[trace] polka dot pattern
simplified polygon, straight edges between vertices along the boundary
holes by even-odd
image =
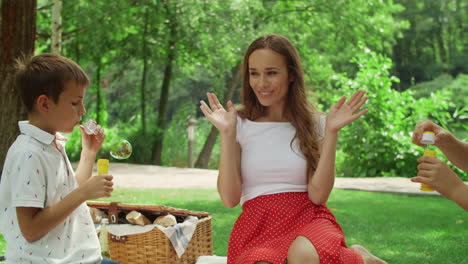
[[[289,247],[297,236],[303,236],[309,239],[316,249],[320,259],[320,264],[363,264],[362,257],[356,252],[348,248],[345,243],[343,231],[332,214],[325,205],[315,205],[309,199],[307,193],[301,192],[288,192],[261,196],[248,201],[243,204],[243,211],[235,223],[232,231],[228,248],[228,264],[250,264],[259,261],[264,261],[274,264],[284,264],[287,257]]]

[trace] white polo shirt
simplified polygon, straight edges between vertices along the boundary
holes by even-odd
[[[20,134],[9,149],[4,166],[0,184],[0,231],[3,235],[7,243],[6,254],[6,263],[101,263],[101,253],[99,241],[87,206],[83,203],[68,216],[62,223],[58,225],[39,240],[31,243],[26,240],[19,229],[16,212],[16,207],[30,207],[45,208],[56,204],[72,191],[78,187],[71,165],[65,152],[65,140],[58,134],[54,136],[32,125],[27,121],[19,121]],[[54,140],[57,144],[58,150],[55,146]]]

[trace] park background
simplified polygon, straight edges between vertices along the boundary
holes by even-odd
[[[195,167],[216,169],[219,158],[218,133],[204,117],[199,109],[199,101],[206,98],[206,92],[214,92],[224,101],[240,102],[240,79],[239,66],[245,49],[256,37],[274,32],[285,35],[297,46],[303,62],[309,99],[324,113],[343,95],[349,96],[357,89],[367,90],[370,98],[366,106],[370,112],[343,131],[339,142],[337,160],[338,176],[355,177],[395,176],[411,177],[416,171],[415,162],[423,150],[411,143],[411,132],[418,121],[429,119],[452,131],[462,139],[468,139],[468,34],[468,2],[459,0],[384,0],[246,1],[237,0],[227,1],[202,0],[197,1],[116,0],[112,2],[79,0],[65,1],[39,0],[35,5],[26,5],[35,1],[2,1],[2,33],[7,32],[11,17],[7,17],[13,5],[31,9],[23,40],[30,38],[35,53],[57,52],[78,62],[90,76],[91,84],[85,99],[87,112],[82,121],[93,118],[106,129],[107,139],[99,157],[108,157],[109,147],[118,139],[124,138],[131,142],[134,150],[132,156],[124,162],[183,167],[188,166],[188,119],[196,120],[193,148],[193,163]],[[0,150],[2,159],[17,132],[16,121],[23,116],[17,93],[11,94],[6,81],[2,84],[2,114],[2,126],[5,130]],[[72,161],[78,161],[81,144],[77,128],[69,137],[67,152]],[[5,48],[18,49],[22,47],[5,34],[2,38],[2,68],[11,68]],[[26,30],[32,22],[36,22],[34,29]],[[466,180],[468,174],[457,171]]]
[[[18,133],[16,122],[25,118],[25,112],[11,83],[14,59],[21,54],[37,54],[45,52],[57,52],[78,62],[89,75],[91,82],[85,100],[87,112],[82,121],[93,118],[106,129],[107,139],[98,157],[109,158],[109,147],[123,137],[132,143],[133,153],[129,159],[116,162],[216,169],[219,159],[218,133],[204,117],[199,109],[199,101],[205,99],[206,92],[214,92],[224,102],[230,99],[237,105],[240,101],[240,63],[246,47],[259,36],[272,33],[284,34],[295,44],[301,56],[310,101],[324,113],[343,95],[349,96],[357,89],[367,90],[370,98],[366,106],[370,112],[341,132],[337,156],[337,177],[413,177],[416,173],[417,160],[423,149],[411,143],[411,133],[418,121],[430,119],[451,131],[461,139],[468,140],[468,2],[460,0],[312,0],[308,1],[242,0],[179,0],[125,0],[103,1],[75,0],[0,0],[1,10],[0,67],[0,124],[2,131],[0,142],[0,162],[2,167],[7,149]],[[79,160],[81,144],[79,133],[77,129],[68,136],[67,153],[72,161]],[[188,120],[196,120],[192,164],[189,164]],[[468,174],[454,168],[464,180],[468,180]],[[440,159],[446,160],[440,152]]]

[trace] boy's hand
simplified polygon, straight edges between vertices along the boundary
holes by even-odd
[[[84,196],[85,194],[86,200],[102,198],[103,197],[110,197],[113,190],[113,181],[112,183],[113,176],[111,175],[96,175],[98,176],[93,176],[83,184],[80,188],[82,188],[82,189]]]
[[[98,152],[102,145],[104,141],[105,137],[104,131],[98,124],[97,128],[94,133],[90,135],[85,132],[84,128],[81,124],[80,127],[80,131],[82,139],[82,147],[83,151],[88,151],[94,154]]]

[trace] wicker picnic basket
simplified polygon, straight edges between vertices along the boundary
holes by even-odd
[[[213,254],[212,241],[211,216],[206,212],[191,211],[183,209],[174,208],[162,205],[145,205],[135,204],[100,202],[90,201],[86,203],[90,206],[107,212],[109,218],[110,224],[119,224],[119,214],[121,219],[124,218],[125,213],[135,210],[147,215],[157,215],[169,213],[177,217],[195,216],[200,219],[188,247],[179,259],[168,237],[157,228],[145,233],[117,237],[108,232],[108,240],[110,259],[125,264],[188,264],[195,263],[198,256]]]

